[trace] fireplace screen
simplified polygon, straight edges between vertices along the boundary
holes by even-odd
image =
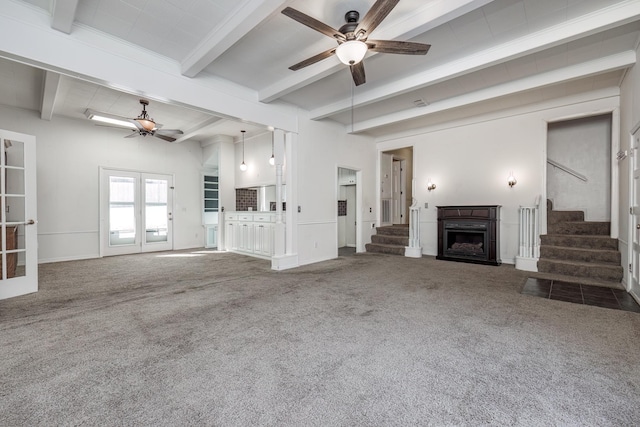
[[[445,254],[451,256],[466,256],[474,258],[478,257],[485,259],[487,232],[486,224],[482,223],[465,223],[453,222],[445,225]]]

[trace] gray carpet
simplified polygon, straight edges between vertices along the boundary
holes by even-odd
[[[637,425],[640,418],[640,314],[549,300],[518,293],[527,275],[505,265],[497,267],[361,253],[285,272],[272,272],[267,261],[231,254],[185,252],[149,254],[40,265],[40,293],[0,302],[0,426],[99,425],[209,425],[232,426],[263,425],[377,425]]]

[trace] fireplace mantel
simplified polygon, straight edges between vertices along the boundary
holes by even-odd
[[[437,259],[495,265],[501,265],[499,246],[499,229],[500,205],[475,205],[473,206],[438,206],[438,252]]]

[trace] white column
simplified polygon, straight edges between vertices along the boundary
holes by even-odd
[[[274,135],[274,151],[276,174],[276,198],[277,202],[274,243],[274,255],[272,259],[272,270],[282,270],[298,266],[296,237],[297,239],[297,198],[296,149],[297,135],[292,133],[286,133],[281,130],[276,129]],[[282,211],[283,191],[283,185],[285,185],[286,197],[286,212]]]

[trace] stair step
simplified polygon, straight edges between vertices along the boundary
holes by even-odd
[[[548,234],[560,234],[583,235],[604,235],[608,236],[610,233],[610,222],[578,221],[566,221],[552,224],[548,224]]]
[[[564,282],[577,284],[581,284],[593,286],[598,286],[611,288],[618,289],[625,289],[621,282],[609,281],[585,277],[580,277],[567,275],[547,273],[541,272],[530,272],[530,277]]]
[[[563,260],[584,262],[620,265],[621,263],[621,253],[616,250],[606,250],[586,248],[580,248],[556,246],[542,245],[540,248],[540,258]]]
[[[547,224],[553,224],[561,222],[565,222],[569,221],[573,222],[580,221],[584,221],[584,211],[560,211],[552,210],[547,213]]]
[[[554,234],[540,235],[541,245],[579,248],[609,250],[618,250],[618,241],[607,236],[597,235],[576,235]]]
[[[403,246],[404,247],[409,245],[409,238],[404,236],[392,235],[381,235],[377,234],[371,236],[372,243],[388,244],[395,245]]]
[[[367,243],[365,246],[367,252],[381,253],[386,254],[390,254],[404,256],[405,252],[405,247],[403,246],[386,244],[376,243]]]
[[[620,265],[616,265],[595,263],[574,261],[556,260],[540,258],[537,264],[539,272],[548,273],[560,274],[578,277],[588,277],[601,280],[613,282],[620,282],[623,277],[623,270]]]
[[[404,236],[409,237],[409,229],[407,226],[399,225],[392,225],[394,226],[389,226],[377,227],[376,230],[378,235],[387,235]]]

